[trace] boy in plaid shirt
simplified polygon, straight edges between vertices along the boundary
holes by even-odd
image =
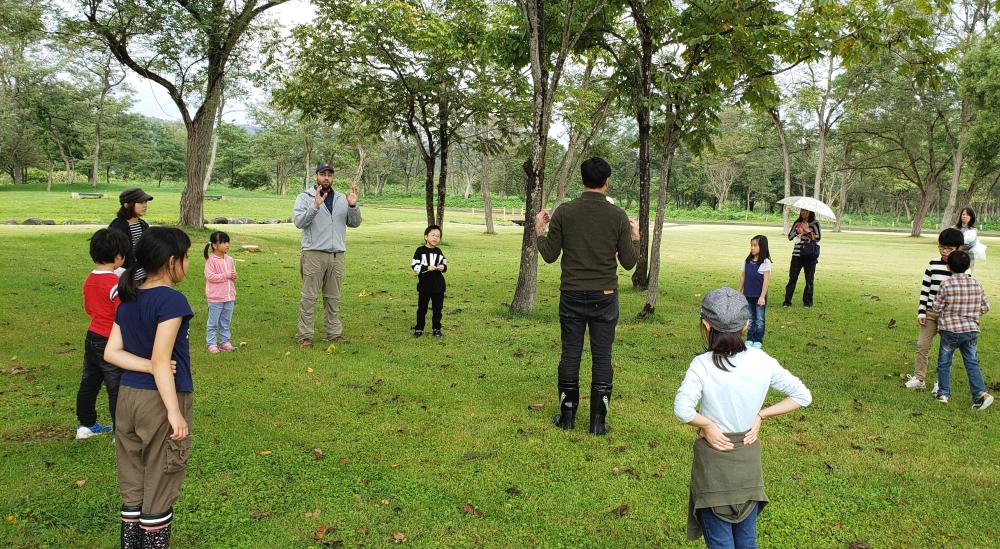
[[[980,316],[989,311],[989,304],[981,284],[966,273],[972,260],[965,251],[955,251],[948,256],[947,265],[953,276],[941,282],[933,307],[939,314],[937,322],[940,338],[940,343],[937,370],[939,389],[935,397],[942,403],[947,403],[950,396],[950,371],[955,350],[960,350],[967,373],[973,400],[972,409],[983,410],[992,404],[994,397],[987,392],[977,357],[977,346]]]

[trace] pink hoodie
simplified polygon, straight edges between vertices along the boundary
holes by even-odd
[[[221,303],[234,301],[236,296],[235,286],[232,277],[235,272],[235,262],[228,254],[221,258],[212,252],[206,261],[204,273],[206,280],[206,285],[205,289],[207,301],[211,303]]]

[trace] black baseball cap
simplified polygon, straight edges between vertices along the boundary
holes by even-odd
[[[319,163],[316,168],[315,173],[320,173],[328,171],[333,172],[334,168],[328,163]]]
[[[154,197],[146,193],[141,188],[130,188],[121,192],[119,198],[122,205],[129,203],[131,204],[136,203],[144,203],[153,200]]]

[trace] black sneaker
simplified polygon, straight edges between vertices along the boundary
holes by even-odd
[[[415,330],[413,334],[413,338],[418,338],[422,336],[423,332],[422,330]]]
[[[782,303],[782,306],[783,308],[787,308],[791,307],[791,303],[790,303],[784,302],[786,303]]]
[[[975,400],[972,406],[972,410],[983,410],[989,407],[994,401],[994,397],[987,392],[984,392],[979,398]]]
[[[443,336],[442,331],[439,329],[434,329],[433,332],[433,336],[439,338]]]

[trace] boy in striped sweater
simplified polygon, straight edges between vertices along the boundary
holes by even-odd
[[[917,317],[917,321],[920,327],[914,361],[914,374],[909,376],[904,385],[907,389],[924,389],[929,350],[938,331],[938,314],[933,307],[934,301],[940,287],[941,282],[949,278],[952,273],[948,270],[947,259],[951,253],[961,249],[964,244],[964,238],[960,230],[949,228],[942,231],[938,237],[938,248],[941,258],[930,261],[925,271],[922,283]],[[937,393],[938,385],[936,381],[933,392]]]

